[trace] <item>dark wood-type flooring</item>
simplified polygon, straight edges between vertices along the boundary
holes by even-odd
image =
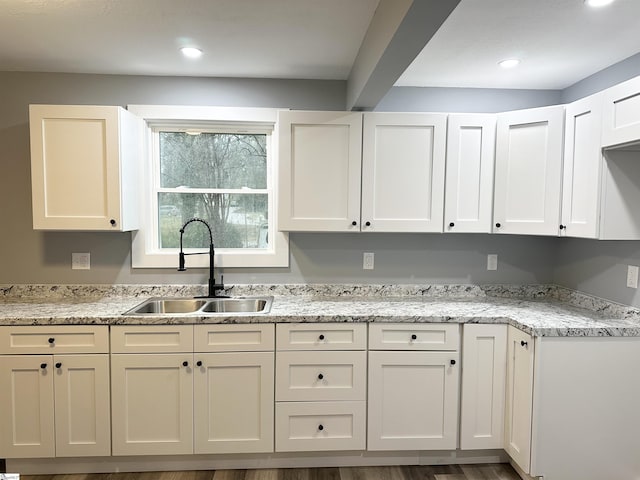
[[[507,464],[485,464],[481,465],[449,465],[425,466],[356,467],[324,468],[303,468],[239,470],[125,473],[61,475],[21,475],[20,480],[519,480],[517,473]]]

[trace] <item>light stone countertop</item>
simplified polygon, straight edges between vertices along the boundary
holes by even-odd
[[[110,325],[137,324],[176,324],[287,322],[361,322],[508,323],[536,336],[640,336],[640,311],[632,307],[619,305],[552,285],[511,286],[499,285],[485,286],[463,285],[406,285],[402,286],[380,285],[279,285],[275,286],[251,285],[229,287],[226,293],[235,296],[271,295],[275,298],[269,314],[218,315],[124,316],[123,313],[150,297],[159,296],[189,297],[202,293],[202,286],[91,286],[11,285],[0,287],[0,325],[62,325],[85,324]]]

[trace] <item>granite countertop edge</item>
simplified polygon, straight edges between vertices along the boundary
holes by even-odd
[[[200,293],[202,286],[176,286],[172,288],[147,286],[61,286],[0,286],[0,326],[35,325],[136,325],[282,323],[350,322],[365,323],[393,322],[402,323],[480,323],[513,325],[534,336],[549,337],[615,337],[640,336],[640,310],[553,285],[520,285],[490,286],[451,285],[373,286],[351,285],[237,286],[227,289],[232,296],[273,295],[275,300],[270,313],[220,316],[185,315],[163,316],[131,316],[122,314],[150,296],[192,296]]]

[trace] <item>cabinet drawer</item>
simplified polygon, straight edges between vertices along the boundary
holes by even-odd
[[[417,324],[369,324],[369,349],[374,350],[459,350],[459,324]]]
[[[114,326],[111,330],[111,349],[112,353],[159,353],[182,352],[193,352],[193,325],[174,325],[152,326],[137,325],[135,326]]]
[[[278,324],[276,330],[276,344],[278,350],[366,350],[366,324],[311,323],[313,324]]]
[[[213,325],[196,325],[194,328],[194,351],[199,352],[255,351],[272,351],[274,347],[275,325],[271,324],[217,324]]]
[[[0,354],[45,354],[54,353],[58,354],[67,353],[109,353],[108,326],[14,326],[0,327]]]
[[[304,352],[290,351],[288,352],[278,352],[276,359],[276,401],[311,401],[334,400],[364,400],[366,392],[366,351],[346,352]]]
[[[281,402],[276,404],[276,452],[308,451],[355,450],[365,450],[365,402]]]

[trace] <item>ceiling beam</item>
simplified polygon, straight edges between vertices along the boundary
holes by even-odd
[[[346,106],[347,110],[372,110],[386,94],[402,74],[433,36],[461,0],[381,0],[367,31],[347,81],[347,93]]]

